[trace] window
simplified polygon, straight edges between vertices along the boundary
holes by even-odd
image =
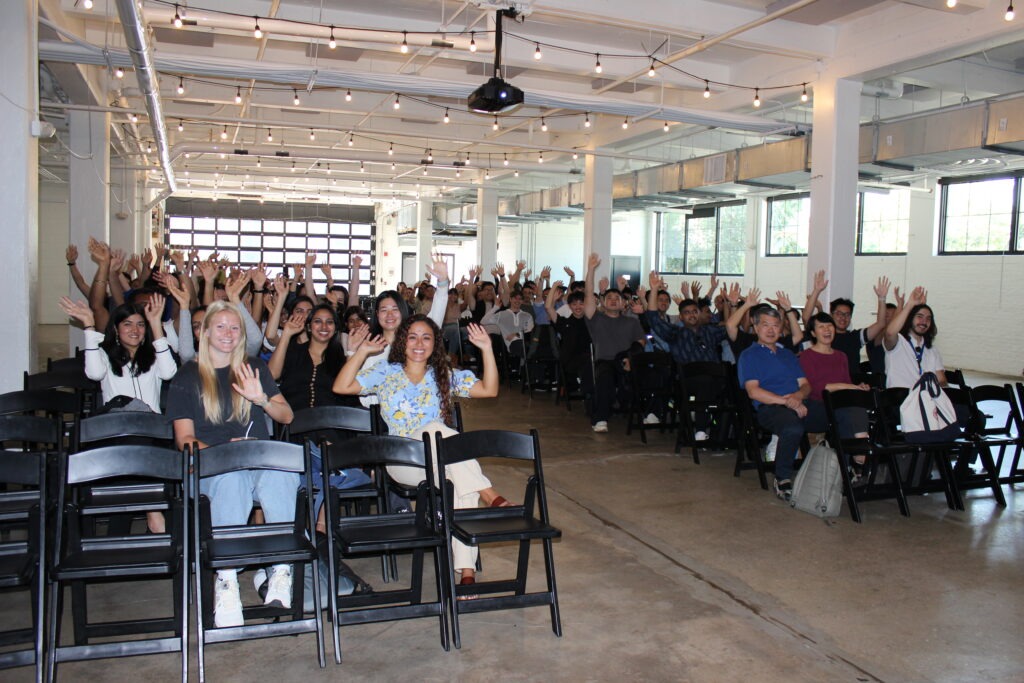
[[[778,196],[768,200],[768,234],[766,256],[807,256],[808,246],[810,201],[809,194]]]
[[[1021,187],[1021,175],[942,181],[942,206],[940,252],[944,254],[1017,253],[1024,251],[1024,242],[1020,235],[1021,218],[1020,203]]]
[[[216,218],[169,215],[166,220],[165,241],[171,248],[186,251],[195,248],[203,260],[216,251],[223,257],[248,268],[263,262],[273,271],[279,273],[287,263],[291,268],[304,263],[306,250],[312,250],[329,255],[332,276],[337,284],[347,285],[351,278],[351,257],[356,253],[364,254],[360,272],[360,294],[372,294],[370,277],[373,260],[371,249],[376,226],[361,223],[265,220],[253,219]],[[314,281],[322,293],[327,278],[318,265],[313,271]],[[325,261],[322,255],[318,262]]]
[[[658,213],[658,264],[661,273],[742,275],[744,271],[746,240],[746,204],[742,202],[716,206],[695,208],[691,214]]]
[[[903,254],[907,252],[910,221],[910,198],[911,194],[909,190],[895,190],[887,193],[867,192],[860,193],[857,241],[857,255],[880,254]]]

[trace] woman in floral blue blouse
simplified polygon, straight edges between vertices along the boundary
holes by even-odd
[[[420,439],[425,432],[440,432],[444,437],[456,433],[451,427],[454,397],[488,398],[497,396],[499,384],[498,373],[489,334],[478,325],[468,326],[469,341],[480,350],[483,361],[482,379],[478,380],[472,372],[452,369],[442,343],[440,330],[434,321],[423,315],[414,315],[405,320],[396,332],[387,361],[362,367],[367,358],[382,351],[388,343],[380,336],[371,337],[360,345],[348,363],[344,365],[334,384],[334,392],[349,395],[375,393],[379,398],[382,416],[388,426],[389,434]],[[481,501],[488,506],[501,506],[510,504],[493,488],[475,459],[446,467],[445,476],[453,484],[456,508],[476,508]],[[453,540],[453,566],[461,575],[461,584],[473,584],[477,550]],[[416,468],[388,467],[389,474],[398,482],[412,486],[417,485],[421,478]]]

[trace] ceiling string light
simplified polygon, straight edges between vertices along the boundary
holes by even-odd
[[[220,138],[223,140],[226,140],[228,136],[228,132],[226,124],[222,130],[220,134]]]
[[[1013,21],[1015,17],[1015,13],[1013,4],[1012,0],[1011,0],[1008,6],[1004,15],[1005,21]]]
[[[175,28],[179,28],[179,29],[183,27],[183,22],[179,12],[179,6],[175,4],[175,12],[173,20],[173,24]]]
[[[656,76],[655,63],[655,62],[652,58],[648,72],[648,77],[653,78]]]
[[[604,71],[600,61],[600,54],[595,54],[595,58],[594,73],[600,74]]]
[[[183,77],[179,77],[179,81],[176,90],[178,95],[183,95],[185,92],[184,82]]]
[[[758,109],[761,105],[761,101],[759,95],[759,88],[755,88],[755,96],[753,102],[753,106]]]
[[[300,106],[301,102],[296,89],[293,89],[293,105],[296,106]]]
[[[709,99],[711,96],[710,84],[709,81],[705,80],[705,86],[706,86],[704,91],[703,96],[705,99]]]
[[[183,132],[184,130],[183,120],[179,119],[179,122],[177,128],[179,132]]]
[[[497,115],[495,115],[493,120],[492,129],[492,130],[497,131],[499,130],[499,121]]]
[[[309,136],[310,141],[315,141],[315,133],[313,129],[310,129]]]
[[[350,148],[354,145],[354,134],[350,133],[350,135],[347,143]]]
[[[352,100],[352,95],[351,90],[347,90],[345,96],[345,101],[347,102],[351,102]]]
[[[399,110],[401,106],[400,101],[400,95],[396,94],[395,100],[393,104],[393,109],[395,110]]]
[[[625,130],[629,128],[629,123],[628,118],[629,117],[625,118],[624,119],[621,126],[623,130]]]
[[[409,51],[409,47],[407,41],[407,31],[402,31],[403,39],[400,48],[400,52],[403,54],[407,54]]]
[[[267,134],[266,138],[267,142],[272,142],[273,140],[273,136],[270,128],[267,129]]]
[[[540,45],[540,43],[536,43],[536,46],[534,54],[534,59],[538,61],[542,59],[542,53]]]
[[[590,128],[591,126],[591,121],[589,116],[589,112],[587,112],[585,116],[584,125],[585,128]]]
[[[545,120],[545,117],[541,116],[541,130],[542,132],[546,132],[548,131],[548,127]]]
[[[260,27],[258,20],[258,16],[254,16],[255,24],[253,34],[255,39],[260,39],[263,37],[263,33]]]
[[[509,164],[507,153],[504,153],[503,165],[506,166],[510,165]]]
[[[119,66],[115,68],[114,72],[114,76],[119,79],[123,79],[125,73],[122,67]]]
[[[800,97],[801,101],[802,102],[806,103],[807,102],[809,98],[807,90],[807,83],[803,84],[803,89]]]
[[[329,49],[334,50],[337,46],[337,44],[334,33],[335,27],[332,25],[330,28],[330,37],[328,43]]]
[[[450,122],[449,109],[445,107],[445,112],[443,118],[443,123],[447,124]]]
[[[393,143],[389,143],[388,155],[392,157],[394,152],[393,147]]]
[[[240,92],[240,87],[237,87],[235,96],[234,100],[236,104],[241,104],[242,100],[241,91]]]
[[[469,52],[477,52],[477,45],[475,41],[475,32],[470,32],[471,39],[469,45]]]

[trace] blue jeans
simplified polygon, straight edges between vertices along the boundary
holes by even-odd
[[[200,483],[201,493],[209,498],[213,526],[246,525],[254,502],[258,502],[262,507],[266,522],[271,523],[294,521],[296,494],[301,479],[296,473],[257,469],[231,472],[202,479]]]
[[[349,468],[330,475],[329,484],[339,489],[349,489],[371,483],[372,479],[360,468]],[[313,486],[317,491],[314,503],[314,512],[318,513],[324,499],[324,493],[320,488],[323,468],[321,450],[317,444],[311,444],[310,453],[311,453]]]
[[[792,478],[793,465],[805,431],[814,432],[824,432],[828,426],[823,404],[817,401],[803,401],[808,410],[807,417],[801,418],[791,409],[783,405],[761,405],[757,410],[756,417],[760,425],[779,437],[775,459],[775,479],[780,481]]]

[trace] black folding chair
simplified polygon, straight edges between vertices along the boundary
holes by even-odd
[[[629,359],[630,363],[629,380],[631,388],[631,399],[627,417],[627,435],[631,435],[634,430],[639,430],[642,443],[647,444],[647,429],[654,429],[664,432],[666,428],[675,428],[675,409],[669,407],[675,398],[675,364],[670,354],[663,352],[643,352],[630,355]],[[653,414],[660,420],[655,423],[645,423],[645,416],[649,414]]]
[[[305,565],[312,564],[314,588],[320,584],[316,547],[310,539],[316,526],[312,506],[312,486],[309,449],[293,444],[276,441],[243,440],[193,450],[192,487],[192,515],[194,552],[196,556],[196,580],[199,676],[201,682],[205,680],[205,648],[208,644],[315,632],[319,666],[325,668],[321,597],[319,590],[314,590],[314,614],[306,618],[303,614],[303,582]],[[293,522],[213,527],[208,498],[200,493],[202,479],[245,470],[272,470],[301,474],[301,483],[296,494],[296,511]],[[238,626],[219,628],[213,626],[213,597],[216,570],[280,564],[292,564],[292,608],[260,605],[243,608],[243,619],[274,620]]]
[[[63,516],[56,526],[54,563],[49,575],[49,601],[47,679],[53,681],[57,664],[62,662],[159,653],[180,652],[182,680],[187,680],[189,546],[185,518],[184,490],[187,480],[187,461],[181,452],[157,447],[123,445],[106,447],[74,454],[62,461],[63,483],[58,495],[58,509]],[[172,616],[89,624],[84,608],[74,614],[75,644],[60,645],[60,632],[64,586],[77,583],[92,584],[160,579],[170,579],[172,586]],[[168,533],[130,536],[86,536],[81,532],[90,516],[133,513],[138,509],[131,503],[118,502],[110,505],[84,508],[73,502],[77,488],[127,477],[153,479],[171,484],[175,493],[166,506]],[[173,636],[98,642],[92,639],[173,631]]]
[[[3,452],[0,456],[0,522],[0,588],[4,593],[28,589],[31,627],[6,629],[0,633],[0,669],[35,665],[35,681],[43,680],[45,615],[44,603],[47,548],[47,491],[46,487],[47,453],[43,451],[29,452]],[[34,443],[55,443],[57,439],[55,424],[44,418],[31,416],[0,419],[0,443],[9,440]],[[13,649],[16,644],[30,647]]]
[[[562,635],[553,554],[553,539],[561,537],[561,531],[550,524],[540,453],[538,432],[534,429],[527,434],[496,430],[480,430],[436,439],[438,471],[443,471],[447,466],[476,458],[502,458],[532,463],[532,473],[527,481],[521,505],[493,508],[454,509],[452,484],[446,482],[440,487],[443,507],[443,523],[449,553],[453,537],[470,546],[519,541],[517,573],[514,579],[497,579],[455,587],[453,571],[448,572],[448,593],[452,618],[452,633],[456,648],[461,647],[459,614],[547,605],[550,609],[553,632],[558,636]],[[546,591],[526,592],[530,544],[534,539],[542,542],[546,575]],[[480,596],[471,600],[458,600],[459,596]]]
[[[1006,508],[1006,502],[999,479],[999,470],[992,456],[990,445],[998,445],[1000,441],[994,427],[992,434],[986,435],[985,418],[975,402],[975,394],[971,388],[952,388],[948,387],[944,389],[954,406],[958,415],[967,416],[967,422],[963,437],[941,445],[937,450],[937,455],[946,461],[951,472],[953,493],[959,509],[964,509],[961,490],[987,488],[991,490],[998,505]],[[980,461],[984,471],[976,472],[971,466],[976,457]],[[956,459],[955,466],[952,458]]]
[[[846,390],[833,392],[827,390],[822,393],[828,421],[828,442],[837,453],[843,484],[844,495],[853,521],[859,523],[863,522],[860,507],[860,502],[895,497],[902,516],[910,516],[909,508],[901,484],[896,456],[905,451],[905,447],[884,447],[869,435],[865,438],[851,436],[843,437],[840,432],[839,410],[863,410],[872,416],[876,409],[876,400],[872,391]],[[854,456],[864,456],[863,479],[855,485],[850,471]],[[888,475],[886,483],[875,484],[875,470],[880,465],[887,467]]]
[[[774,461],[765,461],[764,448],[772,441],[772,434],[761,427],[757,421],[752,402],[744,389],[737,386],[735,395],[735,400],[740,422],[740,432],[739,443],[733,475],[738,478],[743,470],[756,469],[761,488],[765,490],[769,489],[767,477],[768,472],[774,473]]]
[[[692,448],[692,456],[695,464],[700,464],[699,449],[706,448],[719,450],[739,447],[737,435],[738,427],[738,410],[735,399],[737,383],[733,366],[725,363],[707,362],[686,363],[678,368],[678,390],[677,395],[680,424],[674,452],[679,453],[684,446]],[[697,442],[695,436],[697,429],[694,416],[697,412],[708,415],[708,424],[706,428],[707,440]]]
[[[84,410],[83,395],[79,392],[64,391],[57,389],[37,389],[16,391],[0,394],[0,415],[38,415],[54,419],[60,428],[61,443],[62,451],[71,448],[77,438],[77,433],[80,417]]]
[[[1024,480],[1024,471],[1019,468],[1021,454],[1024,449],[1024,420],[1015,399],[1013,389],[1008,383],[1002,386],[992,385],[981,385],[970,388],[972,429],[969,435],[979,448],[984,448],[991,454],[993,449],[998,449],[998,455],[994,466],[1001,484],[1012,484]],[[1011,455],[1009,472],[1003,476],[1002,471],[1008,451]]]
[[[24,372],[23,389],[27,391],[51,389],[57,389],[71,391],[80,395],[82,400],[82,412],[84,416],[102,405],[100,383],[85,376],[84,372],[79,372],[77,368],[70,368],[49,372],[44,372],[32,374]]]
[[[395,553],[409,552],[413,555],[409,587],[339,596],[336,590],[330,592],[330,613],[334,618],[333,638],[336,663],[341,663],[339,628],[343,625],[378,622],[423,617],[437,617],[440,623],[441,643],[445,650],[449,649],[446,581],[444,577],[451,573],[447,559],[446,539],[439,521],[439,506],[431,468],[424,465],[429,459],[429,447],[421,441],[391,436],[368,436],[331,444],[325,452],[322,487],[327,493],[326,511],[329,555],[329,585],[337,586],[339,564],[341,559],[369,555],[391,556]],[[389,513],[378,508],[379,514],[341,515],[342,491],[329,484],[329,471],[365,466],[380,471],[388,466],[413,467],[423,471],[424,480],[416,489],[414,513]],[[433,552],[436,589],[436,600],[423,602],[424,552]]]

